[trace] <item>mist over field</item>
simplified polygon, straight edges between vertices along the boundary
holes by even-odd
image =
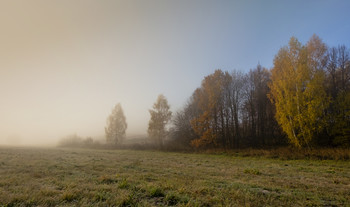
[[[0,140],[0,144],[9,145],[55,145],[60,138],[73,134],[96,139],[104,139],[106,120],[116,103],[121,103],[128,123],[125,137],[146,136],[150,117],[149,110],[160,93],[167,97],[173,115],[184,106],[195,89],[200,85],[203,78],[217,69],[228,71],[237,70],[245,73],[259,64],[267,68],[272,68],[275,54],[291,36],[296,36],[303,44],[315,33],[331,45],[349,44],[349,25],[339,24],[340,20],[348,19],[347,2],[343,1],[334,4],[327,1],[291,2],[282,3],[275,1],[247,3],[243,1],[169,1],[165,2],[155,1],[47,1],[1,1],[0,6]],[[337,15],[323,15],[335,11]],[[297,6],[302,3],[303,7]]]
[[[350,0],[340,0],[118,0],[0,0],[0,207],[45,206],[311,206],[350,206],[350,11]]]

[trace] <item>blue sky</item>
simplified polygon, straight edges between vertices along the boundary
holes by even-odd
[[[128,134],[146,134],[149,117],[148,112],[159,93],[163,93],[168,99],[173,111],[180,109],[204,77],[217,69],[247,71],[259,64],[270,69],[273,65],[273,59],[279,48],[287,44],[291,36],[295,36],[304,44],[315,33],[330,46],[342,44],[350,47],[350,1],[330,0],[291,1],[284,0],[244,1],[175,0],[171,1],[156,0],[122,1],[105,0],[47,1],[42,0],[30,1],[20,0],[16,1],[0,1],[0,23],[1,27],[0,40],[0,89],[1,104],[0,113],[0,144],[16,134],[25,144],[38,142],[55,143],[59,137],[74,133],[83,136],[103,136],[106,119],[115,103],[121,102],[129,125]]]

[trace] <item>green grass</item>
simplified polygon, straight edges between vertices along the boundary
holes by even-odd
[[[252,157],[245,157],[225,155],[195,154],[188,154],[152,151],[68,149],[11,148],[0,147],[0,206],[350,206],[350,161],[320,160],[286,160]]]

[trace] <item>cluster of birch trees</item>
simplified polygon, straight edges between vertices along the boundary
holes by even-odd
[[[173,141],[185,147],[206,148],[234,148],[267,146],[291,144],[297,147],[308,147],[317,145],[330,146],[350,146],[350,60],[349,51],[345,46],[329,47],[317,36],[313,35],[308,42],[304,45],[295,38],[291,38],[288,45],[281,48],[275,57],[273,68],[269,70],[259,65],[245,74],[238,71],[229,72],[218,70],[204,78],[200,87],[195,90],[185,106],[174,115],[170,136]]]
[[[150,116],[148,127],[148,135],[151,142],[156,146],[161,149],[163,148],[165,138],[168,136],[168,131],[166,126],[171,119],[172,113],[170,110],[170,107],[167,100],[164,95],[160,94],[156,101],[153,105],[152,109],[149,110]],[[126,133],[127,125],[126,118],[120,103],[118,103],[112,110],[111,114],[108,116],[106,125],[105,130],[106,141],[108,145],[114,146],[121,146],[124,141],[126,137]]]
[[[328,47],[318,36],[313,35],[307,43],[303,45],[294,36],[290,39],[289,44],[281,48],[275,56],[273,68],[268,69],[258,65],[246,73],[235,71],[230,72],[218,70],[204,78],[200,87],[195,90],[184,107],[173,116],[166,98],[161,94],[149,112],[151,116],[148,129],[149,138],[162,149],[166,136],[170,139],[169,145],[175,144],[183,147],[200,148],[224,148],[228,149],[248,147],[266,147],[290,144],[299,148],[317,146],[350,146],[350,50],[343,45],[336,47]],[[108,143],[119,144],[124,139],[127,126],[126,121],[121,105],[117,104],[108,118],[105,130]],[[170,122],[171,124],[170,130],[165,126]]]

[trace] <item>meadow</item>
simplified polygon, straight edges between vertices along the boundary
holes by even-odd
[[[286,160],[246,156],[237,156],[222,154],[181,153],[140,150],[110,150],[45,148],[26,148],[0,147],[0,206],[350,206],[350,162],[338,160]]]

